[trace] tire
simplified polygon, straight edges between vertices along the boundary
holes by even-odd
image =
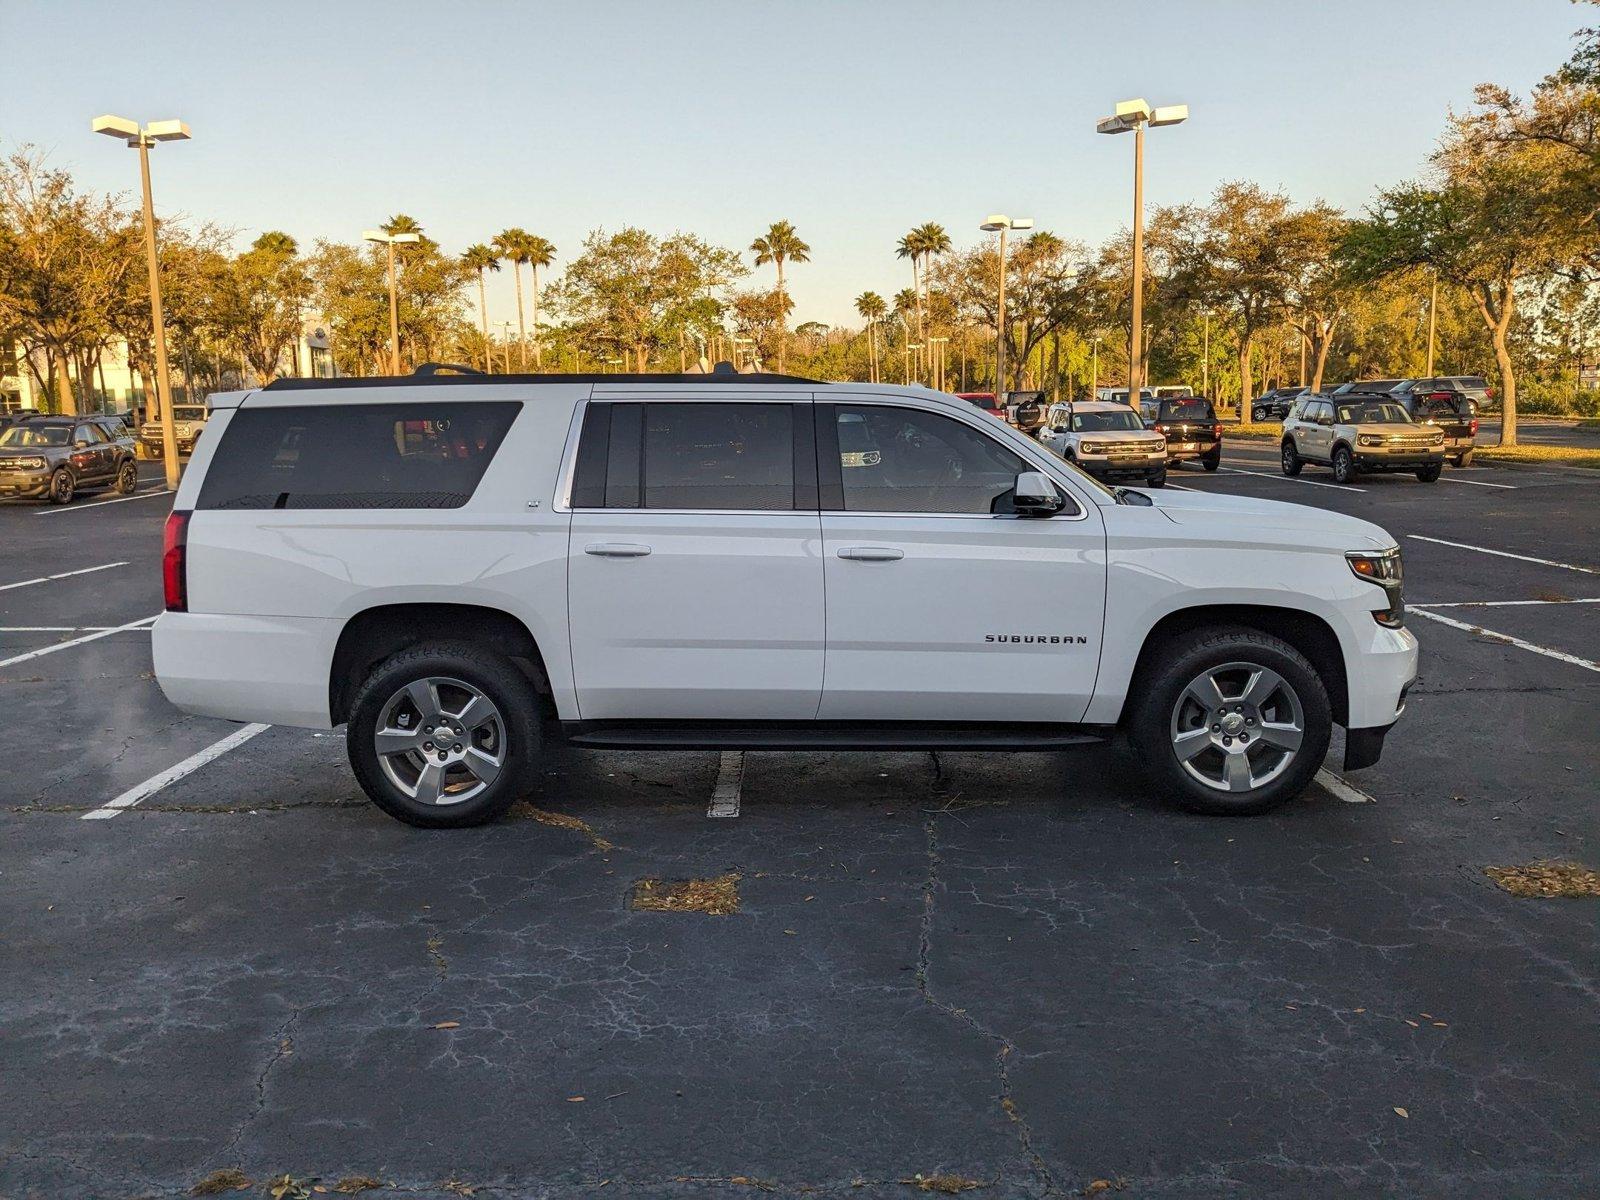
[[[62,505],[70,503],[74,497],[76,487],[75,482],[70,471],[64,467],[58,469],[51,477],[48,495],[51,503]]]
[[[1346,446],[1336,446],[1333,452],[1331,463],[1334,479],[1337,484],[1346,485],[1352,484],[1357,474],[1353,452]]]
[[[136,465],[131,458],[122,464],[118,471],[114,485],[114,490],[123,495],[132,495],[136,490],[138,481]]]
[[[1324,760],[1331,735],[1332,717],[1327,691],[1313,666],[1297,649],[1278,638],[1246,627],[1224,626],[1176,637],[1156,649],[1158,666],[1135,682],[1137,699],[1126,725],[1131,748],[1157,791],[1188,811],[1212,815],[1254,815],[1268,811],[1300,795]],[[1216,672],[1218,710],[1206,710],[1189,688],[1203,682]],[[1236,717],[1244,739],[1221,746],[1222,732],[1212,732],[1222,709],[1230,710],[1223,719]],[[1264,691],[1251,701],[1249,687],[1257,680]],[[1179,747],[1190,747],[1186,766]],[[1244,777],[1234,774],[1242,758]],[[1293,750],[1281,743],[1294,740]],[[1266,727],[1275,730],[1263,740]]]
[[[1457,468],[1470,466],[1474,456],[1474,451],[1469,449],[1458,455],[1454,460],[1454,464]]]
[[[1167,481],[1167,471],[1164,469],[1160,471],[1147,476],[1147,486],[1151,488],[1164,488]]]
[[[502,815],[522,793],[542,752],[538,698],[527,679],[509,661],[470,642],[428,642],[396,653],[372,669],[355,696],[347,731],[347,752],[353,771],[366,794],[382,810],[404,823],[423,828],[456,828],[484,824]],[[437,720],[452,728],[447,742],[428,737]],[[380,722],[390,735],[386,742],[395,749],[380,755],[378,744]],[[447,754],[442,770],[434,754]]]
[[[1444,466],[1442,462],[1431,463],[1418,468],[1416,472],[1417,479],[1423,483],[1435,483],[1440,477]]]
[[[1258,407],[1252,410],[1252,418],[1254,422],[1260,423],[1268,420],[1268,413],[1266,408]]]
[[[1221,447],[1219,446],[1214,450],[1202,455],[1199,460],[1204,469],[1208,472],[1215,472],[1219,469],[1221,460]]]
[[[1298,476],[1303,469],[1304,461],[1299,455],[1292,438],[1285,438],[1281,446],[1281,468],[1284,475],[1289,476]]]

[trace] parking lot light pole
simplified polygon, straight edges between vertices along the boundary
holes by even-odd
[[[1137,409],[1142,383],[1143,165],[1145,127],[1177,124],[1188,118],[1187,105],[1167,106],[1153,109],[1141,98],[1118,103],[1113,114],[1097,122],[1097,132],[1104,134],[1135,133],[1132,240],[1131,325],[1129,347],[1129,403]]]
[[[144,226],[156,375],[157,402],[160,412],[166,485],[169,491],[177,491],[180,475],[171,398],[171,390],[165,333],[148,153],[151,146],[157,142],[189,140],[189,127],[179,119],[153,122],[142,127],[135,121],[107,114],[93,119],[91,126],[93,132],[123,139],[129,147],[139,150]]]
[[[1091,386],[1089,391],[1088,400],[1098,400],[1098,352],[1102,338],[1097,335],[1093,338],[1091,374]]]
[[[1025,230],[1033,228],[1033,220],[1029,218],[1011,218],[1004,214],[991,214],[980,226],[981,230],[989,232],[999,231],[999,271],[996,334],[997,341],[996,358],[995,400],[997,408],[1004,408],[1005,337],[1006,325],[1005,300],[1007,233],[1011,230]]]
[[[391,374],[397,376],[401,374],[396,274],[396,244],[414,244],[421,241],[420,234],[414,232],[391,234],[381,230],[365,230],[362,237],[369,242],[386,244],[390,309],[391,347]]]
[[[1436,317],[1438,286],[1438,279],[1437,272],[1433,272],[1429,308],[1429,318],[1426,369],[1425,374],[1431,378],[1434,372]]]
[[[945,391],[945,383],[946,347],[951,339],[947,336],[928,338],[929,344],[934,348],[933,365],[934,376],[933,385],[935,389],[941,391]]]

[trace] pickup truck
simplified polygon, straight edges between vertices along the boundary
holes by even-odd
[[[178,453],[183,456],[191,454],[209,418],[208,405],[174,404],[173,409],[174,430]],[[148,457],[159,458],[164,454],[162,422],[156,418],[144,422],[139,431],[139,442]]]

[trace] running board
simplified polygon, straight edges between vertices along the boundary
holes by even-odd
[[[1114,731],[1113,726],[1022,723],[863,722],[578,721],[561,723],[568,744],[589,749],[834,751],[855,750],[1054,751],[1108,742]]]

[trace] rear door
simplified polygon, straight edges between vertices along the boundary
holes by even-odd
[[[591,402],[585,411],[574,471],[568,574],[571,649],[580,717],[586,720],[623,719],[797,720],[816,717],[822,684],[824,652],[823,582],[811,405],[806,401],[725,398],[724,391],[714,397],[666,396],[635,402]]]
[[[972,421],[883,398],[862,404],[817,404],[817,436],[827,608],[827,659],[821,718],[873,720],[1073,722],[1081,720],[1092,693],[1101,647],[1106,579],[1105,531],[1096,506],[1069,496],[1063,513],[1044,519],[1009,516],[1006,502],[1018,471],[1039,468]]]

